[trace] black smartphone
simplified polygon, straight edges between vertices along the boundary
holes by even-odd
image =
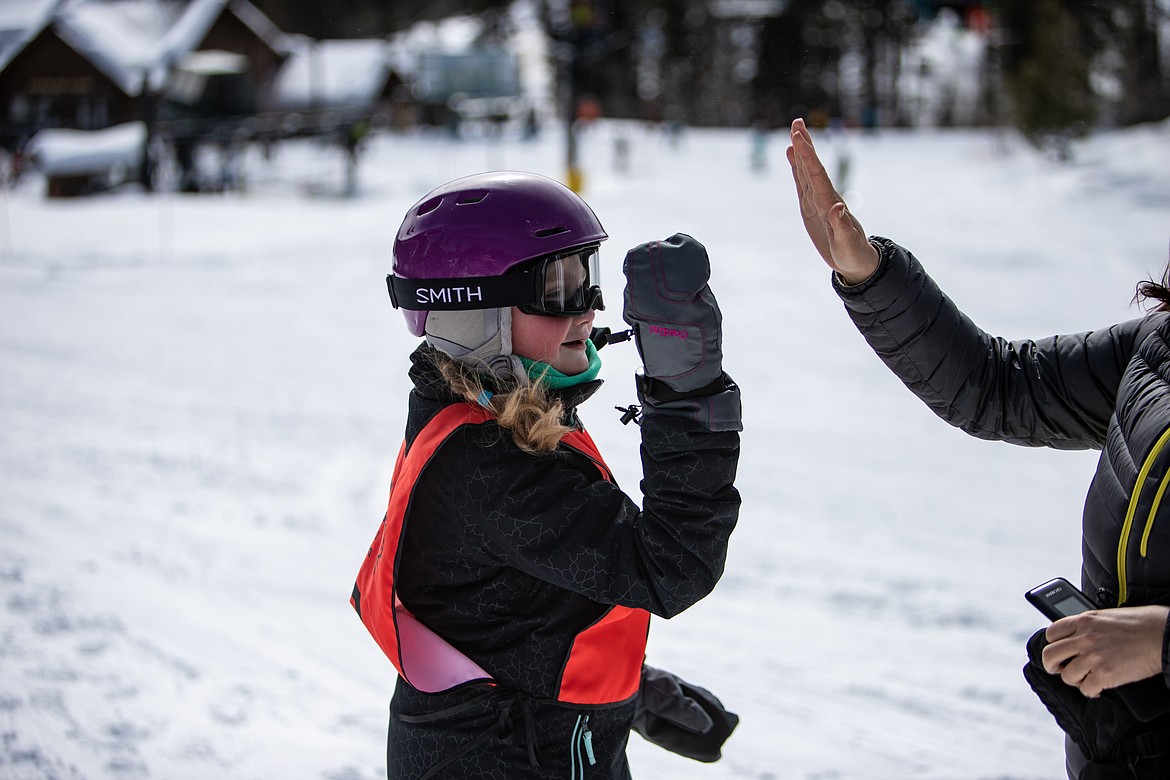
[[[1063,578],[1056,578],[1031,589],[1025,594],[1025,598],[1047,617],[1055,620],[1098,608],[1079,589]]]

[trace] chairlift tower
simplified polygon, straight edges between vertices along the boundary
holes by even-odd
[[[606,38],[610,25],[609,14],[605,0],[568,0],[567,4],[560,3],[554,10],[554,36],[562,43],[562,90],[565,97],[566,167],[565,184],[577,194],[583,189],[584,179],[578,159],[577,129],[576,125],[580,100],[580,70],[591,58],[595,59],[606,46]]]

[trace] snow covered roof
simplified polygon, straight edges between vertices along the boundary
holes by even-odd
[[[38,24],[42,19],[46,18],[57,4],[58,0],[0,0],[0,31],[23,31]]]
[[[290,37],[281,30],[258,8],[245,0],[231,0],[231,6],[238,19],[254,33],[276,51],[282,53],[286,53],[291,50],[292,45]]]
[[[388,44],[388,54],[392,69],[401,74],[412,74],[416,69],[418,60],[423,52],[456,52],[465,51],[473,45],[483,31],[483,21],[473,16],[457,16],[434,21],[419,22],[391,37]]]
[[[91,62],[128,95],[138,95],[159,62],[159,42],[182,16],[182,7],[174,3],[161,3],[150,0],[117,0],[101,3],[84,0],[75,0],[59,10],[53,21],[54,28],[60,38]]]
[[[294,49],[280,71],[276,85],[276,106],[285,109],[369,105],[376,99],[384,87],[391,69],[389,43],[380,39],[314,40],[302,39],[297,41]]]
[[[292,41],[254,6],[245,0],[192,0],[181,19],[168,30],[160,48],[160,62],[170,62],[199,45],[225,8],[230,8],[239,20],[277,53],[287,53],[292,47]]]
[[[315,107],[366,106],[376,99],[384,87],[391,71],[405,78],[418,72],[420,58],[426,53],[467,51],[482,33],[483,21],[473,16],[459,16],[432,22],[421,22],[387,40],[377,39],[313,40],[303,37],[289,38],[291,51],[277,78],[276,106],[285,109]]]
[[[4,69],[12,57],[47,26],[61,0],[0,0],[0,72]]]
[[[240,21],[277,52],[284,53],[291,47],[288,38],[247,0],[193,0],[189,3],[169,0],[0,0],[0,31],[7,24],[23,30],[23,35],[0,51],[0,72],[6,67],[24,46],[50,25],[62,40],[91,62],[129,96],[140,94],[145,83],[155,90],[162,85],[169,65],[198,46],[225,9],[230,9]]]
[[[454,51],[464,50],[473,45],[483,31],[483,20],[473,16],[457,16],[434,21],[416,23],[406,30],[395,35],[393,39],[395,43],[414,50],[431,50]]]

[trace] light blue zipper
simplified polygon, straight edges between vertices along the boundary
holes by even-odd
[[[591,766],[597,764],[592,743],[592,733],[588,726],[590,715],[579,715],[575,724],[570,745],[571,773],[570,780],[585,779],[585,758]],[[582,746],[586,757],[581,758]]]

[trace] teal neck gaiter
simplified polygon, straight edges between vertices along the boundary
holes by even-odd
[[[567,375],[554,368],[546,363],[518,356],[533,381],[540,381],[547,387],[551,389],[561,389],[594,380],[599,374],[601,363],[597,349],[591,341],[586,340],[586,355],[589,361],[589,367],[576,375]]]

